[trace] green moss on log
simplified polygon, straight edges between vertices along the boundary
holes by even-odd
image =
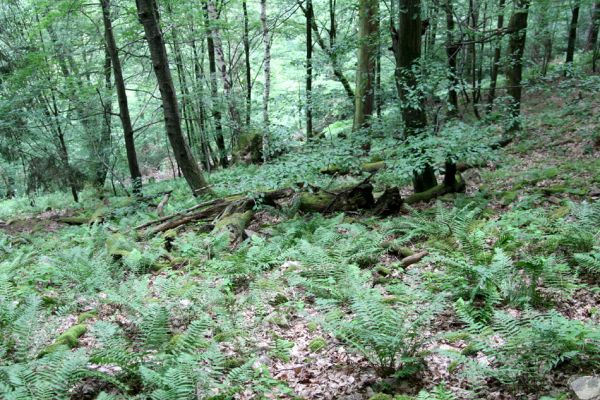
[[[52,353],[56,351],[61,347],[65,346],[70,349],[76,347],[79,343],[78,339],[88,330],[85,324],[79,324],[71,327],[61,334],[57,338],[54,343],[48,346],[40,353],[38,357],[42,357],[48,354]]]
[[[306,212],[323,212],[331,205],[336,196],[329,193],[321,192],[313,193],[305,192],[300,195],[299,202],[299,210]]]
[[[420,202],[428,201],[448,193],[452,193],[463,192],[465,188],[465,183],[460,174],[456,174],[456,183],[452,186],[441,184],[437,185],[432,188],[422,192],[416,193],[408,197],[405,201],[406,204],[414,204]]]
[[[361,167],[362,171],[367,172],[375,172],[385,168],[386,165],[384,161],[378,161],[374,162],[371,162],[362,164]]]
[[[249,211],[234,213],[224,217],[217,222],[213,230],[214,233],[219,234],[227,233],[229,236],[230,242],[234,242],[242,237],[245,229],[250,222],[254,214],[253,210],[247,210]]]

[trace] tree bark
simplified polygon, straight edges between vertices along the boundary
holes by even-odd
[[[103,14],[103,19],[106,45],[111,58],[115,84],[117,94],[120,118],[123,129],[127,160],[134,193],[141,196],[142,182],[142,176],[138,164],[134,138],[134,134],[129,111],[125,84],[117,47],[112,26],[112,21],[110,13],[110,9],[111,5],[110,0],[100,0]]]
[[[600,29],[600,1],[596,1],[593,8],[592,13],[591,24],[588,31],[585,49],[588,51],[595,51],[598,38],[598,34]]]
[[[490,78],[490,86],[488,94],[488,99],[487,112],[490,113],[493,108],[493,104],[495,100],[495,93],[497,85],[497,80],[499,72],[502,43],[502,39],[500,36],[496,41],[492,63]],[[498,32],[503,28],[504,20],[504,16],[505,0],[500,0],[498,6],[497,27]]]
[[[507,129],[507,133],[511,134],[521,129],[520,118],[521,99],[522,89],[523,55],[526,41],[526,35],[528,15],[530,0],[517,0],[515,9],[510,19],[508,27],[510,34],[508,52],[508,64],[506,74],[508,88],[507,93],[510,98],[511,120]]]
[[[263,65],[264,77],[263,106],[263,150],[263,158],[266,162],[268,158],[270,142],[269,101],[270,93],[271,73],[270,69],[271,61],[271,46],[270,33],[267,21],[267,9],[266,0],[261,0],[260,2],[261,10],[260,17],[262,28],[262,36],[264,48],[264,61]]]
[[[399,28],[397,32],[395,47],[396,69],[396,78],[398,85],[406,136],[424,134],[427,127],[427,121],[423,93],[417,93],[417,99],[411,98],[414,96],[409,96],[409,92],[418,92],[418,81],[413,69],[417,67],[421,52],[421,41],[422,25],[420,16],[421,12],[421,0],[400,0],[399,15]],[[415,170],[413,177],[413,186],[416,193],[425,191],[436,186],[437,182],[433,168],[429,164],[425,164],[422,170]]]
[[[219,153],[219,159],[220,165],[224,168],[228,166],[227,152],[222,127],[222,117],[218,102],[217,103],[218,91],[218,85],[216,69],[215,50],[213,36],[210,28],[210,24],[207,3],[204,3],[205,17],[205,23],[207,35],[207,49],[209,61],[209,69],[212,104],[212,111],[215,127],[215,139]]]
[[[307,0],[305,16],[306,18],[306,89],[306,135],[307,141],[311,139],[313,135],[312,103],[312,52],[313,48],[312,31],[312,25],[314,22],[314,13],[312,4],[312,0]]]
[[[377,49],[379,45],[377,40],[379,28],[379,0],[359,0],[359,41],[356,84],[354,115],[354,120],[353,129],[356,130],[369,127],[371,123],[371,119],[375,108],[375,93],[376,61]]]
[[[209,188],[183,136],[177,99],[169,66],[164,39],[159,24],[159,17],[155,0],[136,0],[139,19],[144,28],[146,38],[150,51],[154,70],[161,95],[166,131],[176,159],[187,182],[195,196],[208,192]]]
[[[97,165],[94,169],[96,173],[95,186],[101,190],[104,186],[108,172],[110,161],[110,150],[112,134],[112,96],[110,96],[108,100],[105,101],[100,98],[103,108],[103,123],[97,150],[95,155],[97,158]],[[105,79],[105,91],[110,94],[112,91],[112,63],[110,54],[106,43],[104,47],[105,53],[104,73]]]
[[[247,7],[247,1],[243,0],[242,2],[244,22],[244,30],[243,37],[245,60],[245,69],[246,91],[246,118],[245,122],[247,126],[250,125],[251,119],[252,93],[252,80],[251,75],[250,54],[249,31],[249,26]]]
[[[452,0],[446,0],[444,9],[446,16],[447,35],[446,50],[448,69],[448,77],[450,84],[448,91],[448,103],[447,116],[451,119],[457,117],[459,112],[458,103],[458,96],[457,89],[459,85],[459,80],[457,74],[457,57],[460,50],[461,46],[455,42],[454,33],[455,27],[453,5]]]
[[[319,46],[325,53],[329,60],[335,77],[342,85],[347,96],[352,102],[354,105],[354,92],[347,78],[344,74],[338,60],[337,54],[335,48],[335,43],[337,28],[335,18],[335,0],[329,0],[329,5],[330,27],[328,32],[329,36],[329,44],[326,44],[325,40],[321,37],[314,15],[314,8],[313,11],[311,21],[311,27],[317,43]],[[303,9],[306,16],[307,9],[303,8]]]
[[[232,142],[236,144],[241,134],[241,125],[240,116],[236,106],[232,91],[233,89],[232,78],[228,72],[219,29],[213,25],[211,31],[215,57],[218,70],[222,79],[224,92],[228,108],[229,115],[231,120]],[[213,0],[207,0],[206,7],[209,18],[212,22],[216,22],[218,18],[217,11]]]
[[[579,16],[580,7],[580,3],[576,2],[572,10],[572,14],[571,21],[569,26],[568,43],[566,54],[565,65],[565,72],[564,70],[565,77],[571,73],[572,64],[574,59],[574,54],[576,42],[577,34],[577,28]]]

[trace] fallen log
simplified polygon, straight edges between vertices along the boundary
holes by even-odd
[[[426,256],[428,255],[428,251],[421,251],[423,252],[416,253],[412,255],[406,257],[401,260],[401,263],[403,267],[407,267],[420,261]]]
[[[458,173],[452,183],[443,183],[425,192],[414,194],[403,200],[398,188],[387,188],[381,196],[376,201],[373,195],[373,186],[368,181],[372,175],[357,185],[332,191],[311,187],[312,191],[303,190],[299,192],[291,188],[287,188],[265,192],[255,193],[248,196],[236,195],[204,202],[181,212],[139,225],[135,229],[139,231],[150,228],[146,233],[155,234],[177,228],[183,225],[195,222],[201,222],[215,227],[211,230],[215,233],[229,232],[232,243],[237,241],[241,238],[253,215],[253,210],[256,205],[267,205],[280,208],[281,202],[294,203],[300,212],[315,212],[322,213],[370,210],[373,215],[382,216],[388,216],[398,213],[401,209],[403,204],[412,204],[422,201],[427,201],[443,194],[464,191],[466,185]]]
[[[305,212],[322,212],[345,211],[356,211],[362,209],[371,209],[376,204],[373,195],[373,186],[369,183],[363,183],[348,189],[339,190],[335,192],[329,192],[322,190],[315,192],[305,192],[300,194],[299,199],[299,210]]]
[[[428,201],[448,193],[457,193],[464,192],[466,188],[466,185],[460,174],[456,174],[456,178],[453,184],[442,183],[437,185],[430,189],[423,192],[416,193],[410,196],[405,199],[404,203],[409,205],[417,203],[422,202]]]
[[[200,204],[190,208],[186,211],[170,215],[138,226],[135,230],[141,230],[157,224],[159,224],[148,232],[153,234],[173,229],[185,224],[197,221],[211,221],[216,222],[226,216],[236,213],[242,213],[250,209],[257,204],[262,204],[275,206],[278,200],[291,197],[296,192],[292,189],[288,188],[278,190],[262,192],[254,196],[235,195],[209,201]]]

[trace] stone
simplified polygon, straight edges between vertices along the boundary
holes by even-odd
[[[600,377],[594,376],[583,376],[578,378],[571,382],[570,386],[576,396],[580,400],[596,400],[600,399]]]

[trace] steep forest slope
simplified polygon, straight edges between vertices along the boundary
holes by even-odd
[[[524,102],[525,130],[511,144],[489,156],[487,165],[465,169],[466,192],[404,206],[400,213],[381,218],[359,210],[341,213],[326,209],[319,213],[298,210],[298,194],[287,193],[283,200],[268,205],[263,191],[288,187],[306,194],[312,185],[334,189],[371,181],[378,196],[390,182],[394,163],[379,142],[387,168],[374,174],[352,170],[371,159],[356,157],[349,168],[356,174],[321,174],[321,169],[348,158],[343,146],[320,144],[320,153],[298,151],[265,165],[237,167],[212,173],[207,179],[217,198],[255,193],[251,209],[241,213],[246,220],[212,224],[215,217],[191,220],[173,229],[156,232],[151,221],[189,209],[196,204],[181,178],[146,184],[143,208],[127,197],[110,197],[101,202],[85,191],[77,208],[66,208],[66,194],[47,195],[30,204],[23,198],[0,202],[0,398],[7,399],[248,399],[252,398],[303,399],[577,399],[569,384],[579,377],[597,374],[600,369],[600,152],[593,144],[600,134],[600,82],[594,77],[582,80],[561,79],[529,87]]]

